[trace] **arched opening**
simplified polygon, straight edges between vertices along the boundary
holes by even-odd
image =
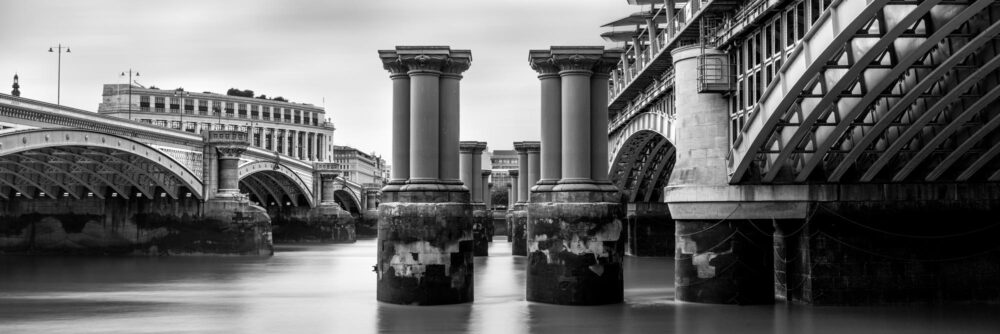
[[[664,199],[663,190],[666,187],[676,159],[676,150],[673,144],[661,134],[651,130],[643,130],[635,133],[624,142],[613,162],[609,174],[610,179],[624,194],[628,202],[627,206],[626,251],[628,255],[643,256],[672,256],[674,249],[674,224]]]
[[[345,210],[351,213],[352,216],[356,218],[361,216],[363,211],[356,196],[353,195],[353,193],[345,189],[344,189],[334,191],[334,196],[337,203]]]

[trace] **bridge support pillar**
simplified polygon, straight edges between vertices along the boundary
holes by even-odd
[[[248,133],[239,131],[209,131],[203,135],[207,137],[206,143],[207,175],[208,190],[215,189],[214,193],[205,190],[206,198],[204,209],[204,218],[229,222],[234,229],[248,232],[241,235],[241,248],[238,252],[263,255],[273,255],[273,247],[271,233],[271,221],[265,209],[251,204],[248,198],[239,192],[239,173],[238,166],[240,157],[250,144]],[[214,188],[210,183],[216,181]]]
[[[520,185],[519,178],[519,170],[508,170],[508,173],[511,177],[508,208],[506,216],[506,223],[507,241],[513,244],[515,239],[514,236],[514,225],[516,218],[516,214],[518,210],[519,200],[519,189]],[[526,247],[523,255],[526,255]]]
[[[377,209],[380,197],[380,189],[376,188],[365,188],[366,200],[366,209],[362,214],[361,220],[357,224],[357,235],[360,237],[377,237],[377,229],[378,213]]]
[[[351,243],[356,242],[356,223],[354,218],[336,202],[335,193],[337,189],[336,182],[339,172],[339,166],[335,163],[314,163],[314,177],[320,179],[320,200],[318,205],[310,210],[307,216],[310,225],[319,225],[324,235],[320,238],[336,243]]]
[[[710,203],[710,196],[705,196],[696,213],[685,211],[680,202],[698,202],[676,194],[683,193],[703,193],[698,189],[712,189],[728,186],[725,162],[729,148],[729,127],[728,100],[718,93],[698,93],[698,57],[703,54],[717,54],[722,52],[714,49],[702,49],[699,44],[672,49],[675,73],[676,145],[676,162],[667,187],[664,193],[672,215],[676,219],[675,284],[677,288],[676,299],[680,301],[709,303],[742,304],[771,303],[773,299],[772,250],[760,247],[770,243],[771,232],[770,220],[764,223],[732,217],[700,219],[691,217],[701,215],[718,216],[720,211],[735,212],[740,208],[736,203]]]
[[[406,73],[409,77],[409,108],[406,112],[410,121],[408,151],[412,158],[407,181],[383,188],[383,201],[378,208],[379,219],[378,228],[377,299],[382,302],[413,305],[430,305],[464,303],[473,301],[473,256],[471,192],[458,181],[445,180],[441,177],[452,178],[447,171],[458,170],[457,165],[440,168],[442,164],[459,164],[450,153],[442,154],[439,150],[443,147],[458,148],[459,129],[456,125],[458,118],[458,80],[471,63],[471,53],[467,50],[452,50],[448,47],[418,46],[410,47],[398,46],[393,50],[379,50],[385,68],[395,77]],[[394,107],[394,125],[401,113]],[[394,139],[394,152],[401,148]],[[454,142],[441,144],[441,140]],[[445,75],[447,80],[438,80]]]
[[[472,225],[473,239],[473,250],[475,256],[488,256],[488,241],[487,226],[491,224],[492,216],[491,218],[483,200],[483,183],[480,176],[483,172],[481,164],[482,153],[486,147],[486,142],[468,141],[464,141],[460,143],[460,174],[461,180],[469,190],[471,198],[473,219]]]
[[[511,231],[512,239],[512,255],[519,256],[528,256],[527,239],[527,234],[528,215],[527,206],[530,200],[531,190],[538,180],[540,176],[539,160],[540,142],[534,141],[525,141],[523,142],[514,142],[513,145],[518,154],[519,173],[517,190],[518,194],[518,201],[515,205],[512,217]]]
[[[529,255],[526,291],[527,301],[569,305],[596,305],[623,302],[623,277],[622,262],[624,251],[624,241],[621,237],[625,215],[621,193],[606,179],[607,170],[593,171],[593,166],[603,166],[592,159],[607,160],[606,154],[594,147],[607,147],[607,88],[609,73],[620,57],[620,51],[607,51],[602,47],[553,47],[549,50],[533,50],[528,54],[532,67],[543,74],[558,71],[561,89],[561,177],[554,186],[542,185],[533,187],[527,206],[527,242]],[[595,172],[606,175],[595,177]]]

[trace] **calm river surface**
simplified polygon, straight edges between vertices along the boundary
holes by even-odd
[[[478,333],[924,333],[1000,333],[1000,306],[967,305],[936,307],[790,307],[782,304],[763,306],[726,306],[674,303],[673,298],[673,259],[626,257],[625,304],[594,307],[553,306],[524,301],[524,257],[511,257],[509,243],[498,238],[490,248],[491,257],[475,259],[475,302],[470,304],[428,307],[412,307],[378,303],[375,299],[375,240],[363,240],[351,245],[283,245],[273,258],[213,257],[57,257],[0,255],[0,333],[371,333],[375,332]]]

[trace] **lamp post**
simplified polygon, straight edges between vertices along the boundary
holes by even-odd
[[[71,53],[69,46],[63,47],[60,42],[58,46],[49,48],[48,52],[55,52],[58,54],[57,59],[57,105],[61,105],[61,54],[64,48],[66,53]],[[54,48],[58,51],[53,51]]]
[[[131,116],[132,108],[131,100],[132,94],[133,74],[133,70],[130,68],[128,71],[129,80],[128,83],[128,117],[130,121],[132,120]],[[140,76],[139,72],[135,72],[136,77]],[[125,72],[122,72],[120,76],[125,76]]]
[[[172,96],[176,99],[180,98],[179,99],[178,104],[178,109],[180,113],[180,131],[187,131],[183,120],[183,115],[187,112],[184,108],[183,102],[184,98],[191,94],[187,92],[182,90],[175,90]]]

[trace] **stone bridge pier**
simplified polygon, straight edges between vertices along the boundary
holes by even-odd
[[[470,189],[473,220],[472,230],[473,234],[473,248],[475,256],[488,256],[489,237],[488,232],[488,227],[492,222],[492,218],[488,209],[485,204],[483,196],[483,179],[479,176],[486,171],[481,170],[482,153],[486,148],[487,144],[484,142],[470,141],[462,141],[460,144],[460,173],[461,179],[465,186]]]
[[[340,173],[338,163],[314,163],[314,177],[320,180],[319,200],[317,206],[309,210],[307,217],[309,225],[319,225],[324,235],[320,239],[338,243],[351,243],[356,241],[356,232],[355,219],[336,202],[335,193],[337,189],[336,181]]]
[[[528,255],[526,295],[528,301],[568,305],[594,305],[623,302],[623,269],[624,241],[621,237],[625,215],[622,195],[608,179],[607,138],[608,116],[608,83],[610,72],[620,59],[622,51],[606,50],[602,47],[554,47],[547,50],[530,50],[528,63],[538,72],[541,83],[541,133],[541,180],[532,189],[528,204],[527,235]],[[556,133],[559,137],[558,144],[553,144]]]
[[[528,215],[527,206],[530,200],[531,188],[540,180],[540,162],[539,158],[540,150],[540,142],[536,141],[513,142],[514,149],[518,154],[518,173],[516,191],[518,195],[517,200],[513,208],[510,233],[512,241],[512,254],[516,256],[528,256],[527,235],[527,231]]]
[[[393,149],[394,162],[392,179],[383,190],[383,201],[378,208],[379,217],[378,228],[377,300],[394,304],[425,305],[464,303],[473,301],[473,244],[471,192],[460,180],[459,166],[459,83],[463,72],[471,66],[471,52],[467,50],[453,50],[445,46],[398,46],[393,50],[380,50],[379,55],[393,82],[393,130]],[[401,170],[403,166],[408,166],[408,173]]]
[[[205,136],[205,157],[208,170],[206,174],[206,198],[203,215],[207,219],[212,219],[231,224],[241,231],[242,235],[238,252],[243,253],[273,255],[271,231],[271,220],[264,208],[252,205],[247,197],[239,192],[239,165],[240,157],[250,144],[248,134],[240,131],[209,131]]]

